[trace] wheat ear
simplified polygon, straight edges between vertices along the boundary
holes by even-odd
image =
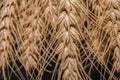
[[[57,55],[58,53],[59,55],[58,59],[61,60],[61,61],[58,73],[58,80],[82,80],[83,78],[87,79],[89,79],[85,77],[87,76],[80,75],[79,69],[82,67],[77,65],[81,64],[78,59],[79,53],[79,51],[77,45],[76,46],[75,41],[79,41],[80,37],[80,34],[78,29],[80,28],[81,30],[82,22],[83,24],[84,20],[83,18],[83,23],[82,20],[79,24],[79,20],[81,19],[81,14],[78,12],[81,11],[77,9],[82,9],[78,6],[83,4],[78,0],[72,1],[74,0],[62,0],[58,1],[59,6],[58,7],[59,12],[58,13],[58,27],[60,28],[57,38],[59,42],[57,43],[60,43],[56,51]],[[81,72],[85,70],[81,69]],[[78,15],[80,14],[80,16]],[[84,75],[84,72],[83,73]]]
[[[24,0],[25,1],[21,2],[20,6],[21,5],[23,9],[23,5],[25,7],[26,5],[23,4],[26,3],[26,4],[29,3],[28,6],[27,4],[28,8],[26,8],[26,11],[22,12],[22,8],[19,15],[19,16],[21,27],[21,36],[22,40],[21,41],[21,45],[19,47],[20,56],[19,59],[20,61],[28,72],[29,70],[29,69],[33,67],[37,69],[37,64],[38,64],[37,62],[42,59],[39,53],[40,52],[40,48],[42,35],[41,36],[43,26],[45,26],[43,21],[42,20],[39,15],[40,15],[39,11],[41,10],[37,7],[40,7],[35,4],[37,3],[33,3],[33,5],[29,5],[33,2],[30,3]]]
[[[8,66],[12,66],[8,63],[11,61],[15,61],[15,59],[14,59],[16,54],[16,50],[15,46],[16,42],[18,39],[17,28],[18,30],[16,15],[15,10],[16,12],[15,7],[16,1],[11,0],[7,0],[0,3],[3,3],[4,6],[0,9],[0,66],[2,66],[3,76],[4,74],[4,79],[7,80],[6,75],[5,77],[6,73],[5,75],[5,68]]]
[[[55,8],[57,8],[56,4],[57,6],[56,0],[41,0],[40,2],[40,6],[41,10],[40,10],[42,14],[41,13],[41,17],[45,25],[44,27],[43,25],[43,27],[41,35],[43,36],[42,41],[41,40],[42,44],[40,46],[42,47],[40,48],[43,53],[43,56],[42,54],[44,61],[43,65],[39,71],[38,76],[37,74],[37,79],[42,79],[42,77],[45,71],[49,73],[53,72],[47,69],[48,65],[49,67],[53,66],[49,63],[51,62],[55,62],[55,54],[54,56],[55,51],[53,47],[56,43],[55,44],[56,40],[55,38],[56,32],[56,27],[57,23],[56,25],[57,15],[57,9]]]
[[[118,0],[101,0],[103,1],[99,0],[95,0],[90,2],[92,4],[92,8],[91,10],[97,18],[96,19],[96,23],[98,24],[97,27],[99,27],[95,29],[96,34],[97,32],[96,38],[95,35],[93,40],[94,42],[94,46],[96,51],[95,55],[97,55],[98,62],[101,62],[106,68],[108,63],[109,63],[109,59],[112,52],[111,53],[111,49],[112,49],[114,45],[115,49],[114,47],[114,55],[113,57],[114,61],[113,66],[113,70],[111,71],[108,69],[109,72],[113,72],[112,73],[109,78],[109,79],[111,78],[115,79],[117,78],[113,76],[115,75],[113,74],[115,70],[118,70],[119,72],[119,68],[118,64],[120,64],[119,55],[120,57],[119,46],[119,31],[118,33],[119,27],[119,13],[120,13],[119,9],[120,5],[120,1]]]
[[[120,63],[120,32],[119,34],[120,27],[119,29],[120,23],[120,7],[119,9],[120,5],[120,1],[118,0],[113,0],[115,1],[111,0],[112,1],[107,0],[105,1],[104,2],[106,6],[106,16],[108,23],[105,24],[109,24],[105,26],[109,28],[110,26],[111,28],[110,27],[111,31],[111,34],[110,34],[112,38],[111,42],[113,43],[112,46],[115,46],[114,51],[113,60],[114,58],[113,69],[114,70],[120,71],[120,65],[119,67]]]

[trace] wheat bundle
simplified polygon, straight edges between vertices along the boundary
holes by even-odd
[[[120,20],[120,0],[0,0],[0,80],[13,80],[13,76],[15,76],[17,80],[97,80],[119,80],[120,78]],[[94,74],[99,74],[95,77]]]

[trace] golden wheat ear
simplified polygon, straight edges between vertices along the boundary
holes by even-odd
[[[82,63],[79,59],[80,59],[78,46],[77,46],[76,42],[79,42],[82,37],[80,36],[83,35],[82,30],[83,25],[86,17],[86,13],[85,15],[83,10],[82,12],[82,9],[83,5],[84,5],[82,1],[76,0],[77,1],[69,0],[59,0],[58,3],[58,17],[57,24],[59,28],[57,29],[59,29],[57,33],[57,37],[56,37],[58,41],[57,44],[59,44],[56,49],[55,51],[57,55],[58,53],[58,62],[57,60],[58,64],[60,61],[60,64],[58,68],[58,75],[57,80],[80,80],[84,79],[89,80],[90,78],[85,72],[83,67],[82,65],[81,67]],[[82,5],[82,7],[80,6],[78,5]],[[53,77],[52,80],[54,79]],[[57,64],[56,66],[58,66]]]
[[[118,64],[120,63],[119,58],[119,46],[118,48],[119,42],[119,37],[118,39],[119,33],[119,15],[120,11],[119,9],[120,5],[120,1],[118,0],[111,1],[109,0],[101,0],[103,1],[97,0],[93,0],[95,1],[90,1],[91,4],[90,9],[93,13],[96,18],[95,21],[97,23],[94,23],[90,21],[91,25],[92,25],[96,28],[91,31],[93,36],[94,36],[93,39],[94,45],[93,49],[94,48],[96,52],[95,51],[95,55],[97,55],[97,58],[98,62],[102,63],[104,66],[108,68],[107,70],[112,73],[112,75],[111,73],[109,79],[117,79],[114,75],[114,74],[116,70],[119,71],[119,69]],[[113,64],[113,66],[112,70],[109,69],[109,66],[107,66],[110,62],[111,65],[110,60],[111,60],[114,59]],[[112,58],[111,59],[111,54],[114,57]],[[95,30],[95,33],[93,33],[94,32]],[[95,35],[93,34],[97,34]],[[93,25],[94,24],[96,25]],[[112,51],[113,50],[115,51]]]
[[[25,68],[26,72],[30,78],[28,78],[34,80],[35,78],[31,75],[33,75],[35,70],[38,70],[36,71],[40,72],[42,65],[44,62],[44,57],[40,55],[40,53],[42,46],[42,39],[44,35],[43,34],[43,33],[45,26],[43,21],[41,17],[40,16],[40,7],[38,6],[36,6],[36,4],[32,2],[27,1],[23,0],[23,2],[20,3],[21,11],[18,12],[20,12],[19,14],[19,18],[21,26],[21,33],[20,31],[21,37],[21,44],[20,44],[18,49],[19,53],[19,54],[18,58],[23,67]],[[26,3],[28,7],[27,8],[25,4],[24,6],[24,1],[26,2]],[[25,11],[22,12],[22,9],[23,11],[25,7]],[[23,79],[25,78],[20,77]],[[43,62],[40,61],[42,60]],[[33,70],[32,72],[30,71]],[[31,4],[33,5],[30,5]],[[39,63],[40,62],[42,63]]]
[[[18,35],[17,30],[18,28],[16,14],[15,12],[16,10],[15,6],[16,2],[14,1],[4,1],[6,0],[0,2],[0,67],[2,67],[3,75],[5,80],[7,80],[5,72],[5,68],[11,65],[8,63],[11,61],[15,61],[15,59],[14,59],[16,54],[16,50],[15,45],[17,43],[18,37],[17,37]]]

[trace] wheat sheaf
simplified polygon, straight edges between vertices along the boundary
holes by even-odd
[[[120,0],[0,0],[0,80],[119,80],[120,78]]]

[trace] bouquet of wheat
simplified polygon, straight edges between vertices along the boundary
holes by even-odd
[[[13,74],[16,78],[16,80],[116,80],[120,79],[120,0],[0,0],[0,76],[1,80],[13,80]],[[99,75],[94,78],[94,73]]]

